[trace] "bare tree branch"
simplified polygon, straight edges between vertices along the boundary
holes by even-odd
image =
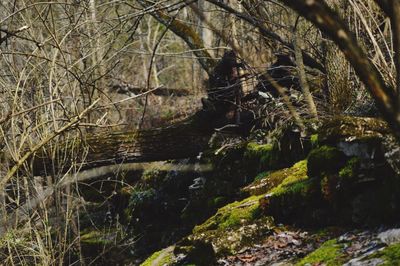
[[[40,149],[57,136],[74,126],[77,125],[87,112],[93,108],[99,101],[99,99],[95,101],[87,108],[81,113],[77,116],[72,119],[71,121],[61,128],[55,131],[46,138],[36,145],[29,151],[24,154],[8,172],[7,175],[0,180],[0,191],[3,191],[5,186],[7,183],[14,175],[23,164]]]
[[[378,107],[396,135],[400,140],[400,116],[398,110],[398,101],[394,94],[394,89],[387,87],[380,73],[364,51],[358,44],[356,39],[347,27],[343,20],[322,1],[310,0],[280,0],[284,3],[298,12],[303,16],[312,22],[338,45],[354,68],[357,74],[365,85],[375,100]]]
[[[205,71],[209,74],[211,73],[212,69],[215,65],[215,62],[205,48],[202,40],[200,36],[196,32],[193,28],[181,21],[179,21],[164,12],[160,11],[155,11],[150,13],[155,19],[166,26],[168,25],[169,29],[184,40],[186,43],[196,56],[200,64]],[[150,2],[145,0],[137,0],[141,5],[146,8],[152,5]]]
[[[294,46],[290,43],[284,40],[282,37],[275,33],[270,31],[259,21],[253,17],[235,10],[226,4],[221,1],[215,0],[206,0],[209,2],[223,9],[241,19],[242,19],[257,28],[261,34],[265,37],[276,41],[280,43],[286,47],[294,51]],[[304,51],[302,51],[302,55],[304,60],[304,63],[311,68],[315,68],[319,70],[325,74],[325,70],[323,66],[307,53]]]

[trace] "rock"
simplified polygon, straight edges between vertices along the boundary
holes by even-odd
[[[384,243],[388,245],[399,243],[400,243],[400,229],[396,228],[397,229],[390,229],[380,233],[378,236],[379,239]]]
[[[273,168],[277,163],[276,152],[274,152],[273,145],[269,144],[258,144],[254,142],[249,142],[246,147],[243,158],[247,163],[247,167],[253,170],[253,175],[258,172]]]
[[[346,260],[341,255],[340,251],[344,245],[338,243],[336,239],[332,239],[324,243],[317,249],[298,262],[295,266],[318,265],[341,265]]]
[[[173,265],[175,261],[174,252],[173,254],[174,246],[171,246],[159,251],[158,251],[154,253],[141,264],[139,265],[142,266],[166,266]]]
[[[377,118],[355,117],[340,116],[327,120],[319,130],[318,139],[319,143],[335,146],[347,156],[355,156],[361,159],[370,161],[373,160],[377,163],[387,163],[397,175],[400,175],[400,148],[399,143],[394,137],[388,127],[387,123],[382,120]]]
[[[381,250],[371,255],[371,256],[375,258],[379,258],[384,260],[384,264],[382,265],[398,265],[400,261],[400,245],[398,242],[397,244],[393,244],[388,246]]]
[[[342,265],[345,266],[375,266],[382,265],[384,262],[384,260],[379,258],[370,259],[366,260],[362,260],[357,258],[355,259],[353,259]]]
[[[231,254],[238,251],[246,245],[255,241],[255,240],[269,232],[272,224],[272,221],[270,217],[260,218],[259,200],[260,196],[252,196],[239,202],[235,202],[227,205],[219,209],[216,214],[200,225],[195,227],[192,235],[187,238],[193,241],[200,240],[206,242],[212,243],[214,249],[217,254]]]
[[[213,247],[210,243],[199,240],[192,241],[188,239],[183,239],[182,241],[178,242],[174,249],[174,253],[177,258],[176,265],[189,265],[191,264],[201,266],[206,266],[213,265],[216,260],[215,253]]]
[[[314,149],[309,153],[307,162],[307,167],[308,171],[307,174],[311,177],[317,177],[323,175],[321,174],[326,174],[333,173],[337,171],[344,166],[346,161],[346,157],[343,152],[342,152],[337,148],[325,145]]]
[[[399,177],[400,175],[400,147],[399,143],[394,137],[389,135],[388,137],[387,135],[383,143],[384,156],[386,160],[388,163],[396,173]]]
[[[255,181],[249,185],[243,188],[242,191],[246,192],[252,195],[259,195],[264,194],[278,186],[281,185],[280,188],[293,182],[301,180],[306,178],[307,167],[307,163],[305,160],[297,163],[292,167],[272,172],[264,173],[264,177]]]
[[[352,141],[367,141],[375,139],[383,139],[383,137],[391,133],[386,122],[380,119],[374,118],[360,117],[338,116],[339,117],[330,118],[325,121],[322,126],[318,131],[318,138],[319,142],[324,143],[328,143],[332,144],[336,143],[341,140]]]

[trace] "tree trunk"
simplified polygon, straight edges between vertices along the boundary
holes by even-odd
[[[36,153],[33,159],[33,169],[34,175],[38,175],[61,172],[65,172],[72,166],[80,166],[85,169],[122,163],[141,162],[160,161],[192,157],[197,156],[207,145],[214,128],[223,126],[230,122],[225,117],[225,113],[212,113],[201,110],[190,118],[176,125],[168,127],[148,130],[136,131],[109,132],[93,134],[89,134],[77,141],[66,141],[60,144],[57,153],[53,154],[46,149]],[[53,158],[63,158],[62,154],[75,154],[79,156],[69,158],[62,164]],[[88,153],[84,161],[78,158],[85,152]],[[55,169],[55,165],[62,165],[61,169]]]

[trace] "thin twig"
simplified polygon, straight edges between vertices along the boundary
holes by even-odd
[[[20,159],[18,161],[8,172],[6,176],[0,180],[0,191],[3,191],[4,188],[7,183],[14,175],[18,170],[32,155],[49,142],[56,137],[68,129],[75,126],[82,119],[84,115],[98,103],[100,99],[97,99],[88,107],[78,115],[72,119],[69,123],[59,129],[55,130],[52,134],[43,140],[29,151]]]

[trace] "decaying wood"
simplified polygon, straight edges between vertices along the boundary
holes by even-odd
[[[138,131],[122,131],[99,133],[82,137],[79,141],[67,141],[58,145],[60,147],[55,154],[49,150],[44,149],[40,152],[37,152],[33,160],[33,170],[35,175],[48,175],[55,171],[60,172],[65,172],[72,166],[82,167],[82,169],[86,169],[115,164],[138,162],[165,161],[165,160],[185,158],[197,156],[206,146],[211,135],[216,127],[223,126],[227,121],[224,114],[218,114],[207,112],[201,110],[187,120],[175,125],[163,128]],[[52,158],[59,158],[58,154],[82,154],[88,153],[83,162],[78,158],[69,158],[63,161],[62,169],[55,167],[61,164]]]

